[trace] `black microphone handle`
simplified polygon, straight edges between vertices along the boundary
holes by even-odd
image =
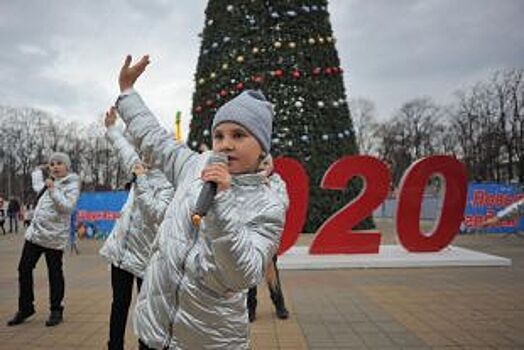
[[[39,200],[43,195],[46,191],[48,189],[47,184],[44,183],[44,184],[43,188],[39,191],[36,197],[34,203],[34,205],[35,207]],[[50,178],[53,182],[55,179],[51,176],[49,176],[49,180]]]
[[[201,217],[205,216],[210,207],[217,192],[217,183],[208,181],[204,183],[201,191],[197,200],[195,208],[195,214]]]
[[[210,181],[206,181],[203,185],[196,202],[195,210],[192,215],[191,219],[196,227],[199,227],[203,217],[205,216],[212,203],[217,192],[217,184]],[[220,163],[227,164],[227,155],[223,153],[213,153],[207,161],[208,166],[209,164]]]
[[[38,193],[35,199],[35,206],[36,204],[43,195],[47,189],[47,186],[44,185],[44,186]]]

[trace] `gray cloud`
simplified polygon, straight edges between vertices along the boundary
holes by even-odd
[[[95,120],[113,101],[117,92],[117,72],[126,53],[136,56],[147,53],[153,58],[145,78],[140,80],[137,86],[153,111],[161,117],[164,125],[171,126],[175,110],[182,110],[186,129],[194,86],[193,76],[197,63],[200,41],[197,35],[203,29],[206,1],[139,0],[79,1],[5,1],[0,3],[0,80],[0,104],[20,105],[46,108],[65,117],[86,121]],[[524,60],[524,33],[520,28],[521,16],[524,12],[524,2],[517,0],[419,0],[332,0],[329,5],[339,53],[345,72],[346,86],[351,97],[366,97],[374,101],[381,116],[386,117],[407,100],[422,95],[432,96],[439,102],[449,102],[454,91],[480,79],[486,79],[493,70],[508,67],[521,67]]]
[[[428,95],[443,103],[449,102],[456,89],[464,88],[480,79],[487,79],[494,70],[505,68],[522,67],[524,60],[524,33],[520,28],[521,17],[524,12],[524,2],[517,0],[496,1],[492,0],[426,0],[422,1],[408,0],[393,1],[381,0],[368,1],[362,0],[342,1],[331,1],[330,9],[335,32],[339,39],[338,47],[343,65],[346,69],[346,86],[350,87],[350,96],[363,96],[375,101],[382,117],[389,115],[406,100],[422,95]]]

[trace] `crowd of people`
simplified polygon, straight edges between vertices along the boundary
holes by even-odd
[[[132,315],[134,330],[139,339],[139,349],[249,349],[249,323],[256,320],[257,285],[266,281],[278,318],[288,319],[277,263],[277,251],[288,205],[288,198],[285,183],[273,170],[271,139],[274,110],[261,91],[246,90],[220,107],[215,114],[212,125],[212,148],[202,147],[198,153],[175,141],[160,125],[133,86],[149,64],[149,56],[144,56],[134,64],[128,55],[121,69],[119,77],[120,94],[114,107],[109,108],[105,118],[106,136],[130,177],[127,200],[113,229],[100,252],[110,265],[112,301],[109,313],[108,349],[123,349],[126,325],[135,283],[138,295]],[[9,232],[17,232],[20,219],[27,229],[18,267],[18,309],[7,325],[20,325],[34,314],[33,271],[41,256],[45,256],[49,277],[50,313],[45,325],[52,328],[63,321],[65,285],[62,264],[63,252],[69,240],[70,218],[80,195],[80,177],[72,171],[68,154],[56,152],[49,156],[48,164],[35,170],[32,175],[33,188],[37,194],[35,202],[21,205],[16,198],[0,199],[0,226],[5,236],[5,223],[9,222]],[[522,216],[524,212],[524,198],[481,225],[488,226],[511,216]],[[120,129],[116,123],[118,117],[125,123],[125,130]]]
[[[4,236],[7,233],[18,233],[20,222],[26,229],[30,224],[34,214],[34,207],[33,203],[29,202],[21,205],[19,200],[15,197],[11,197],[7,202],[3,197],[0,196],[0,228]],[[7,231],[6,225],[10,226]]]

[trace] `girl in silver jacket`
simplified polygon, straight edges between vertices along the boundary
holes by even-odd
[[[107,129],[106,137],[112,145],[115,150],[120,162],[129,173],[133,173],[136,177],[131,186],[127,200],[113,229],[99,253],[111,263],[111,282],[113,298],[111,307],[108,349],[113,350],[123,350],[128,311],[131,302],[133,285],[135,278],[138,291],[140,291],[143,275],[151,255],[153,242],[159,225],[163,218],[165,210],[173,197],[174,189],[160,170],[156,169],[147,170],[147,154],[142,154],[142,161],[134,148],[115,125],[116,117],[116,110],[112,108],[106,113],[105,124]]]
[[[32,221],[26,232],[24,245],[18,268],[19,274],[19,292],[18,311],[8,323],[9,326],[18,325],[34,314],[33,271],[42,254],[45,255],[48,271],[50,295],[50,315],[45,326],[54,326],[62,322],[63,315],[64,279],[62,267],[63,251],[68,243],[70,224],[70,216],[76,205],[80,192],[80,181],[77,174],[70,172],[71,163],[69,158],[65,153],[55,152],[50,156],[48,166],[50,173],[50,177],[44,181],[42,169],[38,168],[32,173],[33,187],[39,196]]]
[[[263,280],[265,271],[277,249],[284,223],[287,201],[284,184],[278,175],[267,176],[265,172],[258,172],[262,160],[269,154],[272,126],[273,108],[259,91],[246,91],[222,106],[216,113],[213,123],[213,151],[227,154],[227,163],[207,163],[213,152],[199,154],[176,142],[159,124],[132,87],[149,62],[147,55],[131,67],[131,57],[127,56],[119,77],[121,94],[117,101],[117,108],[137,146],[141,150],[152,149],[155,157],[154,166],[162,170],[177,190],[160,227],[152,257],[146,271],[135,309],[134,324],[142,349],[249,349],[248,317],[246,306],[246,290]],[[217,183],[217,193],[209,210],[199,227],[194,226],[191,218],[204,181]]]

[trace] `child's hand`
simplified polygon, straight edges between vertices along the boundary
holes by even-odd
[[[45,182],[45,186],[49,189],[53,189],[54,187],[54,181],[51,179],[46,179]]]
[[[138,78],[145,70],[146,66],[150,63],[148,55],[143,56],[139,61],[132,66],[130,66],[132,59],[131,55],[127,55],[124,63],[120,71],[119,78],[119,85],[121,93],[127,89],[132,88],[134,84]]]
[[[142,175],[146,173],[146,170],[142,163],[136,163],[133,165],[132,172],[137,176],[138,176]]]
[[[222,163],[212,163],[204,168],[201,174],[201,179],[204,181],[209,181],[217,183],[217,192],[225,191],[231,187],[231,176],[229,172],[226,164]]]
[[[116,109],[113,105],[106,113],[105,120],[104,118],[104,123],[107,129],[115,124],[117,118]]]

